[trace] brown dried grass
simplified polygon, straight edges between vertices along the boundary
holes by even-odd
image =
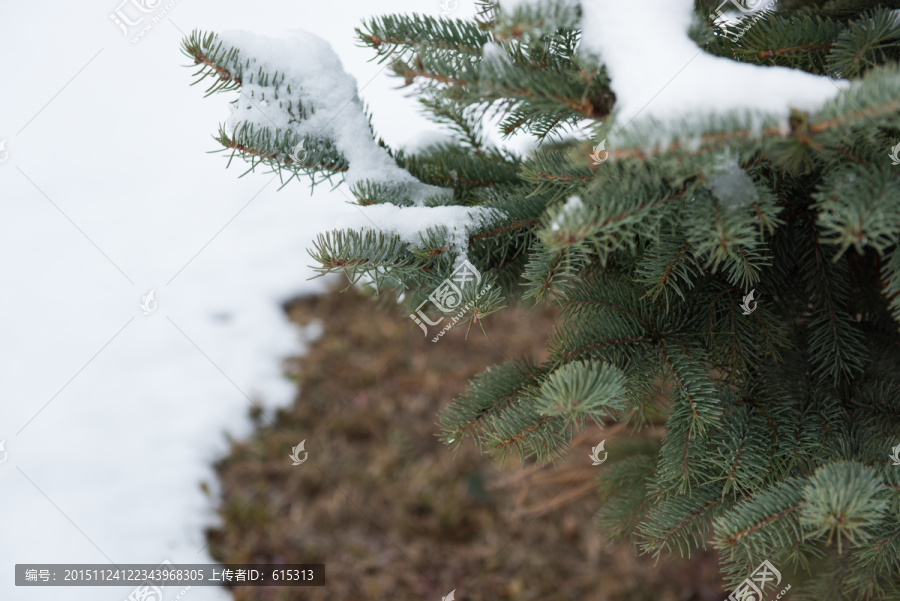
[[[270,418],[255,414],[256,428],[251,439],[233,442],[231,453],[216,465],[222,491],[218,509],[225,527],[207,532],[212,556],[223,563],[325,563],[327,583],[324,587],[234,588],[235,601],[439,599],[455,588],[458,601],[507,600],[718,601],[724,598],[714,552],[699,553],[692,559],[638,557],[632,546],[607,544],[592,523],[598,504],[594,479],[600,466],[585,469],[592,444],[629,435],[616,425],[600,431],[593,425],[577,436],[566,461],[537,468],[510,457],[501,469],[466,440],[457,456],[437,440],[436,413],[464,390],[468,380],[485,368],[518,357],[545,358],[545,343],[556,317],[552,309],[512,309],[487,318],[488,341],[476,326],[465,341],[465,329],[454,329],[434,344],[404,315],[380,309],[355,291],[296,300],[287,307],[291,319],[301,325],[320,319],[325,331],[303,358],[289,360],[285,366],[300,388],[294,405]],[[289,451],[303,439],[310,458],[300,466],[290,466]]]

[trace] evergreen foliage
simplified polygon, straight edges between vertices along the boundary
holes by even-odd
[[[539,462],[565,456],[575,433],[587,423],[628,422],[644,446],[611,446],[597,483],[603,503],[596,523],[614,539],[629,538],[644,553],[683,552],[710,544],[719,550],[727,587],[740,583],[763,560],[808,574],[790,590],[794,599],[900,599],[900,470],[888,457],[900,438],[900,170],[887,155],[900,140],[900,29],[896,2],[785,0],[749,28],[713,26],[706,18],[717,3],[697,0],[692,38],[704,52],[749,64],[786,67],[850,80],[852,85],[815,114],[794,110],[787,132],[771,121],[714,116],[662,145],[650,127],[637,123],[623,129],[607,163],[592,165],[589,145],[571,138],[572,127],[590,125],[598,142],[612,129],[616,96],[604,66],[579,54],[578,10],[568,2],[528,4],[507,12],[486,1],[476,21],[397,14],[368,20],[357,31],[357,40],[418,93],[423,109],[456,133],[456,140],[414,154],[388,149],[395,161],[423,182],[454,190],[452,204],[498,209],[504,220],[483,219],[464,249],[453,247],[438,227],[423,233],[420,245],[408,245],[392,234],[345,231],[322,235],[312,253],[324,272],[341,272],[393,299],[402,294],[411,314],[450,273],[462,251],[493,286],[492,293],[472,302],[467,321],[480,319],[508,302],[555,302],[561,309],[561,325],[548,343],[551,358],[541,366],[520,358],[486,370],[439,416],[443,441],[457,448],[468,435],[486,452],[501,457],[512,451]],[[296,140],[284,131],[243,127],[215,139],[249,163],[295,176],[332,177],[346,169],[347,161],[327,138],[305,140],[313,152],[302,166],[288,158]],[[239,48],[223,48],[214,34],[194,33],[184,41],[184,51],[212,83],[207,93],[234,91],[246,80],[280,81],[277,73],[250,72]],[[482,123],[498,116],[503,134],[529,133],[542,143],[528,158],[485,146]],[[408,202],[375,184],[353,189],[360,205]],[[285,88],[279,100],[299,120],[307,110]],[[739,307],[748,290],[755,289],[758,309],[746,316]],[[654,438],[651,425],[665,421],[665,435]]]

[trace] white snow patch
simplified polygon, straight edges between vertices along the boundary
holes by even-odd
[[[754,181],[740,166],[736,154],[727,153],[720,164],[715,167],[712,174],[707,180],[707,186],[726,208],[735,209],[743,207],[757,201],[759,197]]]
[[[468,237],[486,222],[502,220],[506,216],[502,211],[480,207],[450,206],[422,207],[400,207],[390,204],[380,204],[360,207],[359,211],[343,214],[337,222],[338,229],[350,229],[358,231],[365,229],[376,229],[386,234],[397,234],[403,242],[418,247],[422,246],[422,237],[428,228],[446,227],[448,240],[458,253],[454,267],[461,265],[464,260],[468,260]]]
[[[566,213],[570,213],[584,206],[582,200],[577,196],[573,195],[567,199],[567,201],[563,207],[563,209]]]
[[[303,30],[290,30],[276,39],[241,31],[226,32],[219,36],[223,43],[240,49],[243,60],[250,59],[251,65],[244,73],[255,73],[261,65],[264,72],[285,74],[280,89],[280,98],[287,98],[287,83],[291,85],[291,98],[299,96],[302,104],[316,109],[300,122],[290,122],[292,118],[275,99],[275,87],[244,84],[242,97],[228,119],[228,128],[248,120],[260,127],[288,128],[299,136],[308,135],[331,138],[349,162],[349,169],[344,175],[344,181],[350,185],[366,180],[388,186],[397,186],[412,199],[414,206],[401,208],[391,204],[362,207],[342,227],[356,230],[371,229],[373,222],[383,231],[397,234],[409,244],[421,244],[420,234],[430,227],[446,226],[450,243],[456,245],[458,265],[468,258],[468,237],[485,218],[500,217],[499,212],[479,207],[442,206],[427,207],[423,204],[427,197],[439,196],[448,201],[452,200],[453,190],[424,184],[403,169],[373,140],[362,104],[357,95],[356,80],[344,71],[339,58],[325,40]],[[509,60],[502,48],[489,43],[484,50],[492,62]],[[255,100],[251,103],[247,97],[251,92]],[[264,92],[267,102],[261,102]]]
[[[636,118],[667,123],[688,117],[700,121],[710,113],[749,112],[767,113],[786,121],[791,107],[806,111],[815,111],[849,85],[846,80],[835,80],[784,67],[755,66],[704,53],[687,35],[693,16],[693,0],[647,0],[643,2],[628,2],[616,0],[594,0],[582,4],[583,18],[582,49],[598,56],[606,65],[616,97],[617,120],[624,126]]]
[[[510,60],[505,50],[498,44],[494,42],[488,42],[483,45],[482,54],[485,64],[495,69],[504,68],[512,65]]]
[[[284,74],[284,80],[279,89],[279,97],[288,100],[287,85],[291,87],[291,100],[299,97],[303,105],[315,109],[301,122],[289,122],[292,118],[275,98],[276,91],[273,82],[266,86],[244,83],[240,99],[233,109],[226,126],[229,130],[243,122],[249,122],[258,127],[289,129],[298,136],[309,135],[331,139],[350,164],[343,180],[350,186],[363,181],[403,187],[417,205],[422,205],[426,197],[435,195],[452,196],[451,190],[422,183],[397,164],[374,140],[358,94],[355,78],[345,72],[339,58],[328,42],[311,33],[301,30],[290,30],[275,38],[242,31],[231,31],[220,34],[219,38],[225,45],[240,48],[242,60],[250,59],[250,67],[245,69],[245,74],[255,73],[261,68],[271,75]]]
[[[577,196],[572,195],[568,198],[566,203],[564,204],[560,213],[551,223],[551,231],[557,231],[560,229],[560,225],[558,221],[559,217],[570,214],[577,210],[581,209],[584,205],[583,201]]]

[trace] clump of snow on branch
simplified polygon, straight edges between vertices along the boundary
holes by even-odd
[[[468,249],[469,237],[490,223],[500,223],[506,216],[502,211],[483,207],[449,206],[423,207],[400,207],[390,204],[378,204],[358,208],[359,210],[342,215],[337,224],[339,228],[359,231],[367,229],[398,235],[402,241],[416,247],[422,247],[422,237],[429,228],[435,229],[446,228],[447,241],[452,247],[452,252],[457,252],[454,269],[468,259]]]
[[[693,18],[694,0],[646,0],[642,2],[595,0],[582,3],[582,50],[597,55],[607,68],[616,97],[617,120],[623,128],[631,121],[682,125],[694,118],[700,124],[711,115],[759,113],[771,115],[786,123],[791,107],[812,112],[840,93],[839,88],[848,88],[850,83],[783,67],[752,65],[705,53],[687,34]]]
[[[513,66],[511,61],[503,48],[498,44],[494,42],[488,42],[483,45],[482,54],[485,64],[496,70],[500,70],[504,68]]]
[[[582,208],[584,204],[580,197],[572,195],[568,198],[566,203],[563,206],[559,215],[551,223],[551,231],[559,231],[560,227],[559,218],[563,216],[568,215]]]
[[[424,207],[424,199],[437,197],[452,200],[453,190],[424,184],[400,167],[374,140],[353,77],[346,73],[338,56],[326,41],[306,31],[292,30],[275,39],[237,30],[219,35],[223,43],[240,49],[243,60],[250,59],[249,73],[261,68],[266,72],[286,75],[280,90],[291,84],[291,98],[299,98],[304,107],[308,107],[308,117],[299,121],[275,102],[275,86],[242,83],[242,95],[226,123],[230,129],[246,121],[256,126],[291,130],[299,139],[307,135],[331,140],[350,163],[343,180],[350,185],[364,181],[398,187],[413,200],[415,206],[403,207],[387,204],[367,206],[345,216],[338,224],[339,229],[376,229],[386,234],[396,234],[405,242],[415,246],[422,245],[421,235],[429,228],[446,228],[447,240],[457,254],[456,264],[468,259],[469,236],[481,226],[505,217],[500,211],[480,207],[442,206]]]
[[[331,139],[350,164],[343,180],[351,186],[364,180],[399,187],[419,206],[430,196],[452,197],[452,190],[424,184],[398,165],[374,140],[357,90],[356,79],[346,73],[340,60],[328,42],[306,31],[291,30],[276,38],[240,31],[224,32],[218,36],[224,45],[240,48],[242,60],[250,59],[250,65],[245,72],[252,73],[262,67],[264,72],[286,76],[280,87],[282,97],[289,83],[292,98],[299,97],[302,104],[310,109],[308,118],[298,121],[275,101],[275,86],[243,83],[240,98],[225,125],[230,129],[246,121],[259,128],[282,129],[290,130],[300,138],[306,135]]]
[[[722,161],[712,169],[712,173],[707,179],[706,185],[723,205],[729,209],[737,209],[751,204],[759,200],[759,195],[753,180],[740,166],[737,155],[729,153],[724,156]]]

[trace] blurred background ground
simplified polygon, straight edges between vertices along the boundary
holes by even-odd
[[[440,599],[454,589],[458,601],[579,599],[603,601],[718,601],[724,598],[714,552],[695,554],[692,559],[639,557],[632,546],[605,543],[592,521],[598,506],[594,479],[603,466],[590,466],[589,451],[604,438],[612,463],[617,439],[629,436],[627,430],[589,428],[577,439],[565,462],[539,468],[509,456],[503,467],[481,454],[468,438],[457,455],[438,441],[437,413],[465,389],[468,379],[488,367],[519,356],[543,360],[554,317],[553,309],[513,309],[487,317],[488,340],[476,326],[465,340],[465,328],[454,329],[434,344],[399,311],[382,309],[353,289],[295,300],[286,307],[292,321],[304,325],[319,321],[324,331],[305,356],[287,361],[286,368],[299,387],[294,405],[274,416],[252,415],[256,426],[252,438],[233,441],[230,454],[216,465],[222,491],[218,510],[225,527],[206,531],[211,555],[222,563],[325,563],[326,587],[233,588],[236,601],[293,600]],[[304,439],[308,461],[292,467],[288,454]]]

